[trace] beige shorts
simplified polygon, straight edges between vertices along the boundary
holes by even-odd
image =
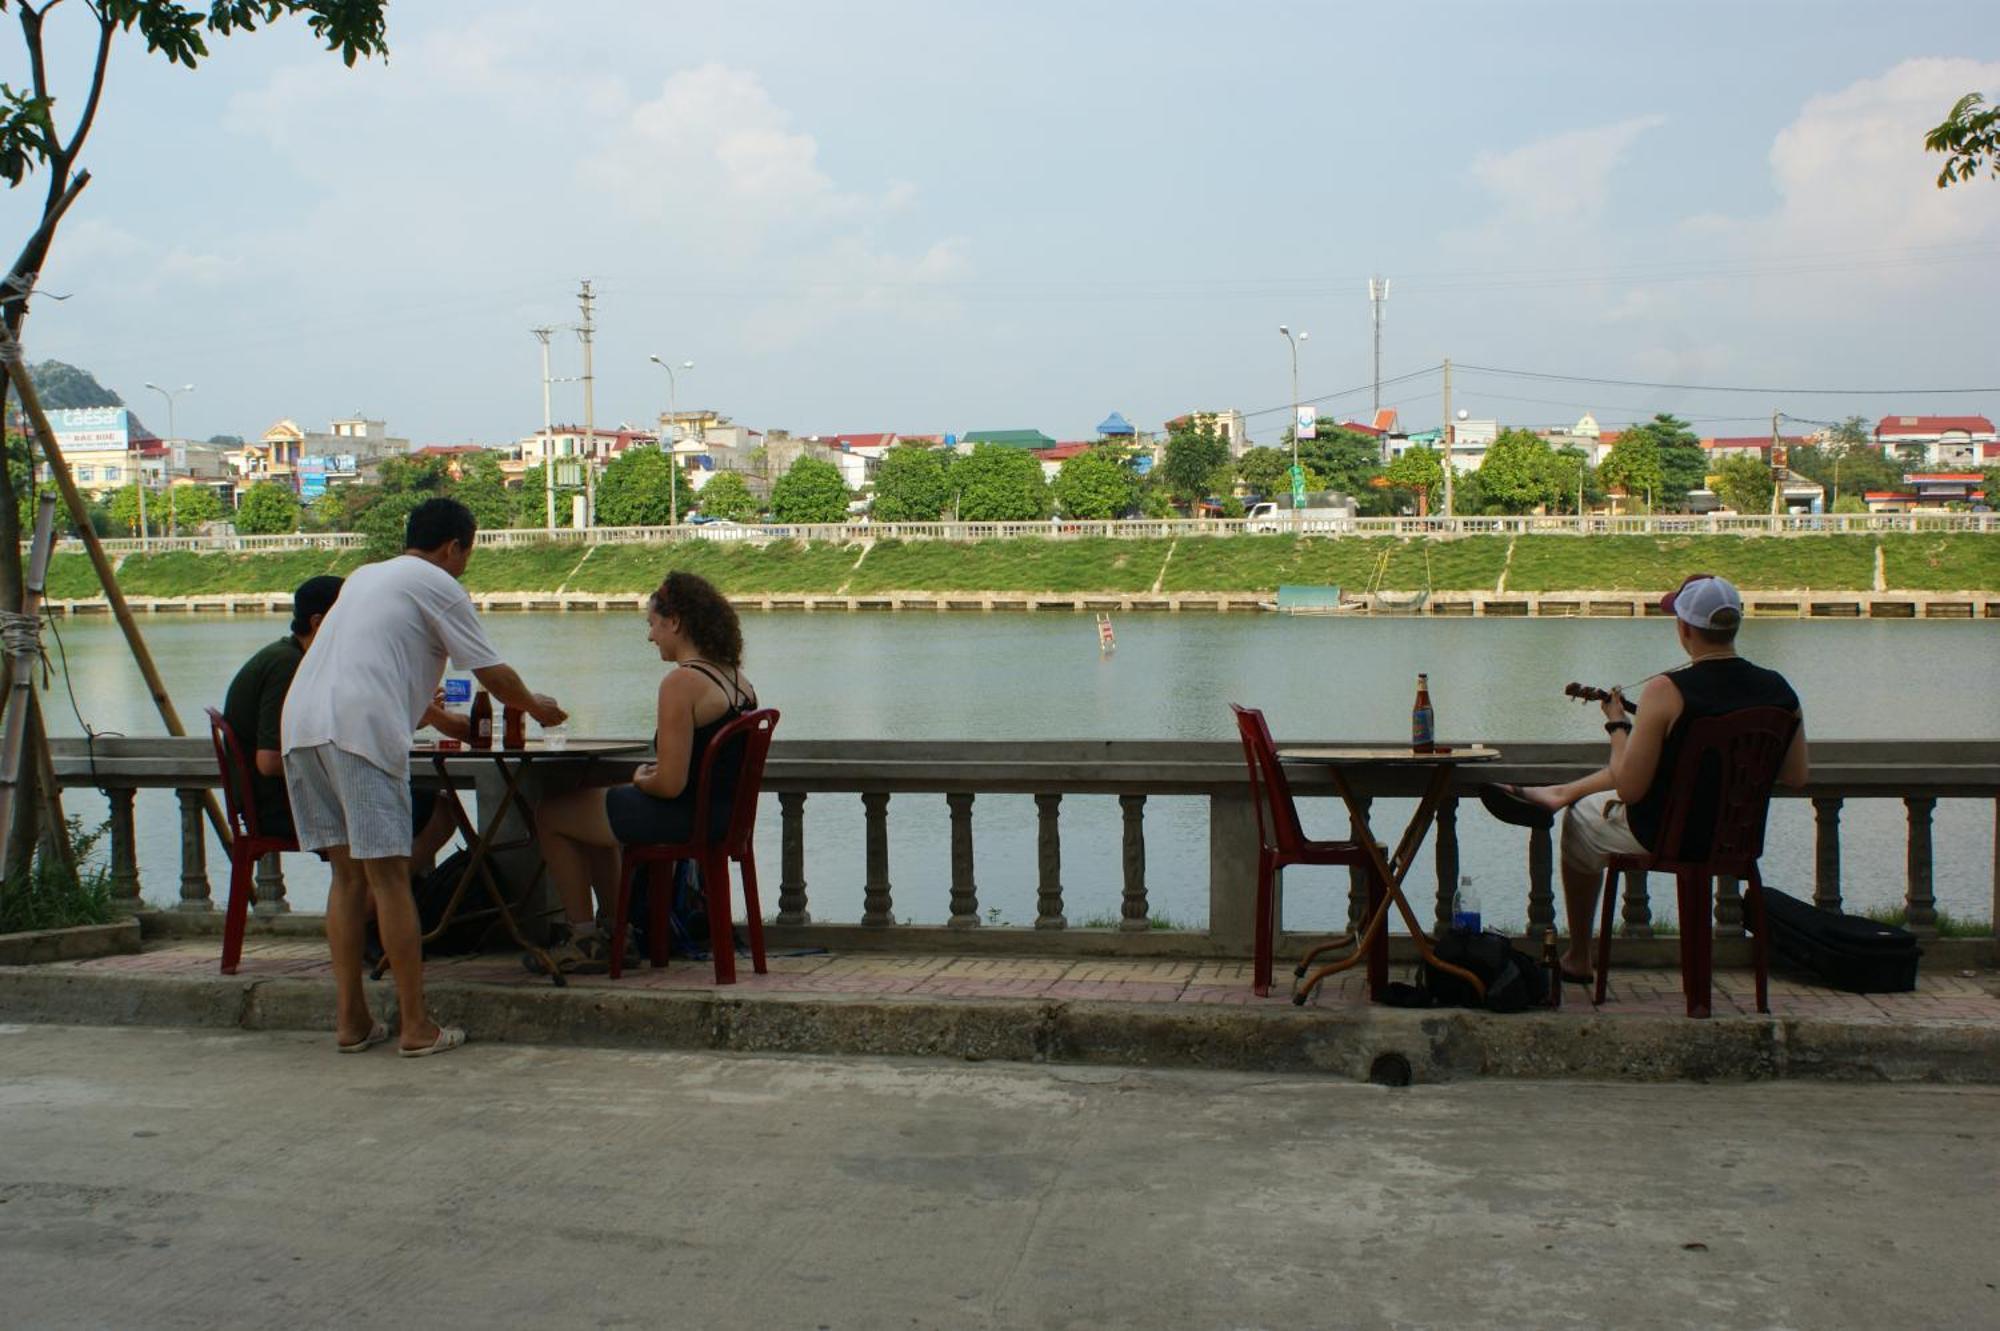
[[[1565,810],[1561,833],[1561,854],[1563,867],[1581,872],[1601,874],[1613,854],[1641,854],[1646,852],[1631,831],[1627,818],[1628,806],[1612,792],[1600,792],[1576,801]]]

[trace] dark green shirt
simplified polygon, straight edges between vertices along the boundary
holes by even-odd
[[[251,767],[260,835],[291,837],[293,828],[284,779],[254,773],[256,750],[281,750],[281,721],[285,699],[304,653],[295,637],[288,635],[257,651],[239,670],[229,686],[223,711]]]

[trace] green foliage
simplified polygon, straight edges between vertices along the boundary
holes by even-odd
[[[87,832],[78,817],[70,816],[65,829],[76,871],[70,872],[60,860],[38,850],[31,867],[12,875],[0,890],[0,933],[106,924],[116,918],[116,906],[111,895],[109,873],[96,859],[96,848],[109,823]]]
[[[1956,103],[1945,120],[1927,133],[1924,142],[1926,151],[1943,155],[1947,159],[1935,183],[1941,189],[1973,179],[1983,167],[1996,178],[2000,178],[2000,106],[1988,106],[1980,92],[1967,93]]]
[[[838,466],[830,461],[801,454],[772,487],[771,508],[773,518],[780,523],[845,523],[849,516],[847,506],[850,496]]]
[[[1510,429],[1502,432],[1489,446],[1477,474],[1484,502],[1480,510],[1520,515],[1558,502],[1575,480],[1575,465],[1558,457],[1547,441],[1526,430]],[[1471,511],[1467,505],[1458,505],[1461,512]]]
[[[950,503],[951,493],[943,451],[920,444],[899,444],[887,450],[880,463],[875,478],[871,514],[874,520],[884,522],[936,521]]]
[[[1668,413],[1658,413],[1651,421],[1630,427],[1621,434],[1601,470],[1607,484],[1622,485],[1633,500],[1650,499],[1656,508],[1684,507],[1688,491],[1703,487],[1707,472],[1707,459],[1689,425]]]
[[[1868,490],[1899,490],[1904,482],[1902,468],[1885,459],[1871,441],[1856,445],[1830,442],[1825,446],[1807,445],[1790,449],[1787,466],[1794,472],[1825,487],[1830,503],[1849,496],[1861,499]]]
[[[1049,493],[1039,460],[1028,450],[981,443],[952,463],[946,475],[956,496],[957,514],[962,521],[1033,521],[1049,516]]]
[[[1362,499],[1379,492],[1369,483],[1382,472],[1381,445],[1377,439],[1342,429],[1321,426],[1315,439],[1300,441],[1300,460],[1308,472],[1308,490],[1332,489]],[[1289,492],[1288,472],[1283,491]],[[1285,437],[1289,446],[1290,431]]]
[[[1133,470],[1125,449],[1119,445],[1094,447],[1062,462],[1052,488],[1052,496],[1060,512],[1067,517],[1084,520],[1120,519],[1136,505],[1139,491],[1139,478]]]
[[[1850,416],[1830,429],[1829,450],[1837,456],[1849,455],[1858,450],[1872,450],[1874,443],[1873,432],[1866,420],[1859,416]]]
[[[125,404],[116,392],[102,385],[87,371],[56,360],[48,360],[30,367],[30,379],[45,410],[109,407],[120,407]]]
[[[1831,511],[1836,514],[1864,514],[1868,511],[1866,503],[1863,498],[1852,494],[1844,494],[1835,499],[1831,507]]]
[[[1394,458],[1383,474],[1392,489],[1404,493],[1423,507],[1434,510],[1443,482],[1441,455],[1429,447],[1413,447]]]
[[[172,485],[160,499],[162,523],[170,526],[174,535],[198,534],[201,526],[224,518],[226,511],[217,493],[207,485]]]
[[[753,522],[760,514],[759,503],[741,474],[734,471],[722,471],[714,475],[703,485],[698,495],[700,511],[708,517],[740,522]]]
[[[1715,474],[1715,490],[1723,502],[1738,513],[1757,514],[1769,512],[1775,487],[1772,469],[1759,458],[1747,456],[1725,458],[1717,467]]]
[[[1236,463],[1237,476],[1252,494],[1271,500],[1290,493],[1290,455],[1288,450],[1267,446],[1259,446],[1248,449]],[[1301,464],[1304,468],[1306,487],[1310,493],[1326,489],[1326,480],[1311,464],[1306,462],[1302,453]]]
[[[1227,437],[1211,425],[1183,421],[1170,426],[1163,461],[1159,469],[1168,494],[1178,503],[1189,504],[1206,497],[1211,491],[1211,480],[1215,472],[1230,463]]]
[[[235,519],[237,532],[255,535],[283,534],[297,530],[300,517],[300,503],[290,488],[271,481],[262,481],[251,486],[240,498]],[[323,496],[319,503],[332,496]]]
[[[1658,441],[1649,433],[1635,429],[1624,432],[1610,450],[1599,470],[1600,480],[1609,487],[1620,488],[1637,504],[1659,491],[1663,481],[1663,469]]]
[[[352,529],[365,537],[363,551],[369,559],[382,559],[398,554],[403,550],[409,514],[428,496],[416,491],[399,491],[379,495],[352,520]]]
[[[137,483],[126,485],[112,492],[108,501],[108,510],[111,516],[114,530],[122,537],[139,536],[141,507]],[[160,535],[165,514],[156,504],[153,496],[148,494],[145,505],[146,528],[149,534]]]
[[[548,519],[549,509],[545,464],[538,464],[524,471],[520,487],[511,492],[513,507],[513,526],[523,528],[542,528]],[[554,525],[561,528],[571,524],[573,510],[572,497],[583,492],[582,487],[556,485],[554,489]]]
[[[630,447],[613,459],[596,482],[596,523],[609,526],[662,526],[674,521],[691,506],[692,490],[677,473],[678,463],[655,443]]]
[[[461,464],[462,477],[449,486],[449,495],[468,506],[481,530],[504,528],[511,525],[514,503],[512,494],[506,489],[496,455],[482,452]]]

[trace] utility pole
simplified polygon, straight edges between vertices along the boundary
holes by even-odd
[[[1444,517],[1453,517],[1453,446],[1455,442],[1455,427],[1452,404],[1452,362],[1447,356],[1443,361],[1442,393],[1443,421],[1441,432],[1444,508]]]
[[[1373,411],[1378,419],[1381,408],[1380,392],[1381,382],[1381,340],[1383,309],[1389,294],[1389,278],[1370,278],[1369,283],[1369,296],[1371,304],[1373,329]],[[1381,448],[1381,460],[1385,466],[1389,460],[1389,445],[1387,433],[1383,432]],[[1376,424],[1375,420],[1371,419],[1371,425]]]
[[[1300,463],[1299,446],[1300,419],[1298,381],[1298,343],[1307,339],[1309,335],[1304,330],[1294,335],[1288,325],[1280,325],[1279,331],[1287,339],[1291,354],[1292,414],[1292,464],[1290,477],[1293,490],[1294,535],[1303,534],[1303,516],[1304,502],[1303,471]]]
[[[529,330],[541,345],[542,371],[542,393],[544,405],[544,427],[542,439],[543,464],[545,487],[545,528],[552,532],[555,526],[553,470],[554,466],[551,407],[550,340],[554,329],[550,327],[537,327]]]
[[[1774,517],[1781,512],[1782,482],[1788,470],[1788,461],[1780,432],[1782,413],[1775,408],[1772,414],[1770,464],[1773,487],[1770,512]]]
[[[585,528],[595,526],[594,489],[595,449],[592,356],[593,327],[592,316],[593,297],[590,279],[582,279],[579,297],[582,321],[577,331],[582,345],[583,370],[581,378],[584,396],[584,430]]]

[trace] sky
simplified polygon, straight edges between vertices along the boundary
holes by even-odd
[[[176,431],[197,438],[366,414],[419,443],[506,443],[541,427],[543,370],[532,326],[553,325],[552,375],[580,375],[576,290],[589,277],[596,291],[595,422],[650,424],[668,404],[668,379],[648,356],[680,364],[676,405],[799,434],[1033,428],[1074,440],[1115,409],[1146,429],[1188,410],[1242,409],[1257,441],[1274,443],[1291,415],[1291,353],[1278,325],[1302,330],[1298,391],[1328,418],[1365,417],[1371,401],[1370,275],[1391,280],[1382,333],[1383,398],[1413,430],[1438,422],[1443,359],[1454,360],[1454,407],[1514,424],[1619,423],[1672,409],[1706,435],[1767,432],[1773,410],[1799,421],[2000,410],[2000,179],[1939,189],[1921,137],[1968,90],[2000,98],[2000,34],[1987,3],[1263,3],[661,3],[654,0],[408,0],[390,7],[389,60],[347,69],[298,23],[228,39],[193,73],[120,41],[85,161],[94,176],[55,244],[28,327],[27,354],[87,367],[159,430],[162,386],[196,385],[177,405]],[[86,10],[71,2],[51,17],[58,116],[76,111],[87,71]],[[0,234],[25,239],[39,219],[40,185],[0,198]],[[27,63],[11,23],[0,29],[0,80],[23,85]],[[555,419],[582,420],[581,384],[553,385]]]

